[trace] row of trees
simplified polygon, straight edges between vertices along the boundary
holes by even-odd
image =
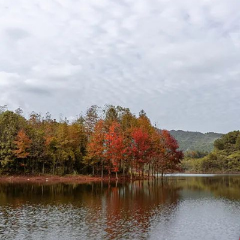
[[[161,131],[152,126],[150,121],[143,110],[140,112],[138,117],[131,113],[129,109],[118,106],[106,106],[103,110],[96,106],[92,106],[87,111],[85,116],[80,116],[74,121],[70,122],[66,119],[58,121],[52,119],[51,115],[47,113],[44,117],[34,112],[27,119],[23,117],[21,108],[13,112],[2,108],[0,115],[0,168],[2,172],[19,173],[28,173],[35,174],[39,173],[64,174],[70,174],[74,173],[89,174],[89,173],[101,175],[108,174],[109,176],[114,172],[118,178],[118,173],[128,174],[132,177],[137,174],[142,175],[147,174],[148,176],[158,173],[177,170],[183,155],[178,149],[177,141],[165,130]]]
[[[233,131],[226,134],[221,137],[214,142],[214,150],[206,156],[201,158],[198,158],[191,156],[186,155],[186,157],[182,163],[182,167],[187,171],[197,172],[222,173],[235,173],[240,172],[240,131]]]

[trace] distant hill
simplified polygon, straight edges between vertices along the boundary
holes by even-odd
[[[178,130],[171,130],[170,133],[178,141],[180,150],[185,151],[192,151],[211,152],[213,149],[213,144],[216,139],[220,138],[223,134],[211,132],[203,134],[203,133],[198,132],[194,132]]]

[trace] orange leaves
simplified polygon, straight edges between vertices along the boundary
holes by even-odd
[[[103,120],[100,120],[96,123],[94,131],[88,144],[87,149],[88,154],[90,158],[93,158],[100,159],[103,157],[104,149],[104,134],[105,136],[104,124]]]
[[[106,127],[103,120],[99,120],[96,125],[93,133],[87,147],[88,157],[89,158],[95,159],[95,162],[100,162],[98,161],[103,160],[106,164],[106,162],[110,162],[112,163],[114,167],[114,171],[118,171],[118,167],[120,159],[121,160],[124,148],[123,145],[123,138],[121,134],[120,127],[119,123],[113,122],[109,127],[109,128]]]
[[[98,121],[93,132],[87,147],[88,154],[87,159],[92,159],[92,164],[100,162],[108,169],[110,175],[110,168],[112,172],[119,172],[121,162],[123,162],[132,169],[134,167],[140,169],[143,173],[145,164],[153,164],[156,170],[161,172],[174,169],[182,157],[182,152],[177,150],[178,146],[177,141],[172,137],[168,131],[164,130],[161,132],[151,126],[150,121],[145,116],[141,116],[135,126],[130,126],[127,128],[122,128],[121,124],[115,121],[110,122],[107,123],[103,120]]]
[[[14,152],[17,158],[26,158],[29,154],[29,152],[27,151],[30,146],[32,142],[26,134],[24,130],[22,129],[18,132],[15,142],[14,140],[14,144],[16,145],[16,150]]]
[[[114,167],[114,172],[118,172],[120,160],[123,158],[124,150],[123,137],[120,128],[120,124],[119,124],[116,122],[112,122],[107,133],[105,135],[105,156],[106,158],[111,160]]]
[[[150,163],[156,171],[167,171],[175,168],[175,165],[177,165],[182,157],[182,152],[177,150],[178,146],[177,141],[166,130],[160,131],[153,127],[150,121],[145,114],[141,114],[138,118],[134,118],[127,113],[126,118],[121,118],[125,121],[119,121],[116,116],[114,119],[110,118],[98,121],[95,126],[95,128],[87,145],[87,155],[85,159],[92,160],[88,163],[98,166],[100,162],[102,167],[108,168],[108,173],[114,172],[118,172],[125,169],[130,170],[135,170],[144,173],[147,165],[150,170]]]

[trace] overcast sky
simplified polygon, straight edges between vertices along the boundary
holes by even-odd
[[[43,113],[49,112],[58,119],[61,114],[71,119],[94,104],[101,106],[105,104],[119,105],[130,108],[136,115],[143,108],[153,123],[156,123],[159,128],[207,132],[212,131],[225,133],[240,128],[240,0],[232,0],[114,0],[0,0],[0,105],[7,105],[11,111],[21,106],[27,116],[32,111]]]

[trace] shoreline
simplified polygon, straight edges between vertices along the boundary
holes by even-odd
[[[136,177],[135,177],[131,180],[128,175],[124,178],[123,176],[119,176],[118,180],[116,177],[111,176],[110,180],[109,177],[105,175],[102,179],[100,176],[79,175],[66,175],[66,176],[48,175],[0,175],[0,184],[3,183],[39,183],[43,184],[43,183],[47,184],[68,183],[74,183],[78,184],[83,183],[102,182],[100,181],[106,182],[110,182],[108,181],[114,182],[118,181],[119,182],[130,181],[141,180],[145,180],[148,178]]]
[[[102,182],[100,181],[107,182],[117,182],[115,181],[122,182],[129,181],[142,180],[146,180],[153,179],[153,177],[148,178],[146,177],[140,177],[136,176],[132,179],[128,176],[125,177],[121,176],[118,178],[111,176],[110,180],[109,177],[105,175],[102,179],[100,176],[78,175],[67,175],[63,176],[53,175],[0,175],[0,184],[3,183],[39,183],[44,184],[42,183],[48,184],[67,183],[78,184],[83,183]],[[240,175],[240,173],[207,173],[182,172],[180,173],[173,173],[177,175],[179,174],[194,175],[227,175]]]
[[[97,177],[88,176],[82,175],[70,176],[72,175],[67,176],[47,175],[39,175],[41,176],[35,175],[4,175],[0,176],[0,183],[52,183],[79,183],[98,182],[104,180],[104,179]]]

